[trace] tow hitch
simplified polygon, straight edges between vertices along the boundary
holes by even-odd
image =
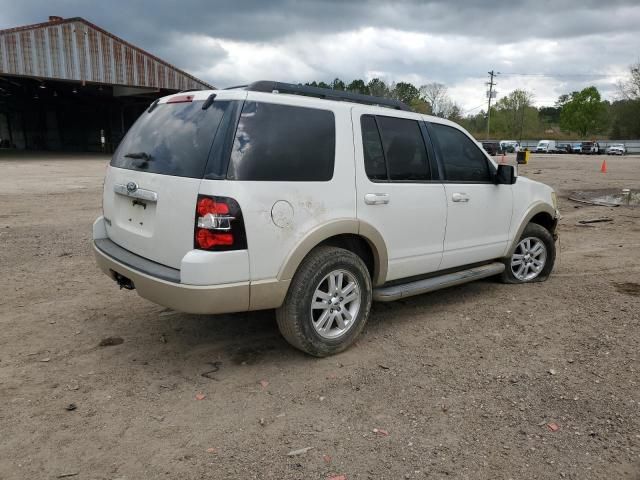
[[[122,289],[132,290],[136,288],[135,287],[132,281],[128,278],[124,276],[117,272],[113,271],[115,281],[117,282],[121,290]]]

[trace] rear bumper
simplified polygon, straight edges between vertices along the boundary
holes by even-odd
[[[186,313],[205,313],[212,314],[238,312],[249,310],[250,302],[250,285],[249,281],[209,286],[211,285],[188,285],[179,283],[179,271],[161,266],[156,263],[130,253],[115,244],[107,239],[96,239],[93,243],[95,257],[99,268],[112,279],[116,281],[116,273],[122,275],[131,281],[140,296],[158,304]]]

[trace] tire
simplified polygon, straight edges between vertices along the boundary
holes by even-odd
[[[372,299],[372,286],[369,271],[361,258],[352,252],[341,248],[326,246],[320,246],[311,251],[300,265],[293,278],[282,306],[276,310],[276,319],[281,333],[292,346],[304,352],[317,357],[329,356],[347,349],[356,339],[366,324],[370,312]],[[331,276],[336,286],[339,282],[343,297],[331,285]],[[359,299],[348,301],[357,294]]]
[[[508,257],[502,260],[505,265],[505,269],[500,278],[505,283],[511,284],[541,282],[547,280],[554,266],[556,254],[555,243],[553,237],[549,231],[540,225],[533,223],[529,223],[524,230],[513,253]],[[527,249],[526,239],[529,239],[529,249]],[[542,261],[542,267],[538,264]]]

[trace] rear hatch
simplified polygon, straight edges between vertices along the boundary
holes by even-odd
[[[233,102],[199,93],[170,97],[152,106],[143,113],[126,135],[112,158],[105,180],[103,198],[103,209],[108,237],[118,245],[138,255],[179,270],[182,257],[193,248],[195,210],[199,187],[212,154],[212,148],[217,132],[226,124],[223,120]]]

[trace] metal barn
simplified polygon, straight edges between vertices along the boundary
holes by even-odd
[[[187,89],[208,89],[213,87],[143,50],[108,32],[80,17],[71,18],[49,17],[49,21],[0,31],[0,147],[8,148],[67,151],[112,151],[136,118],[155,98]]]

